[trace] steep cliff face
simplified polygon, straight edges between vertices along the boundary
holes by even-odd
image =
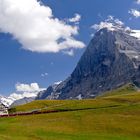
[[[56,93],[57,86],[60,85],[55,83],[54,85],[49,86],[46,90],[39,92],[39,93],[36,98],[37,99],[44,100],[42,99],[47,99],[51,100],[59,98],[59,94],[61,93]]]
[[[138,86],[140,81],[139,79],[140,68],[139,70],[140,62],[140,41],[136,38],[131,36],[130,34],[123,30],[115,30],[111,31],[105,28],[97,32],[94,37],[91,41],[76,67],[69,78],[61,83],[56,87],[54,91],[52,91],[51,95],[56,94],[59,96],[55,99],[68,99],[72,98],[72,99],[80,97],[81,98],[91,98],[109,90],[119,87],[128,83],[136,83]],[[48,94],[45,91],[44,94]]]

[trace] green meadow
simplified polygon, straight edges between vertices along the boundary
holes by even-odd
[[[0,118],[0,140],[140,140],[140,94],[132,85],[128,85],[118,89],[111,92],[106,93],[103,95],[95,99],[85,100],[77,100],[55,101],[49,101],[45,100],[41,101],[34,101],[25,105],[18,106],[10,110],[10,113],[21,112],[26,112],[36,110],[44,111],[45,110],[57,110],[62,112],[52,113],[24,116],[20,116],[4,118]]]

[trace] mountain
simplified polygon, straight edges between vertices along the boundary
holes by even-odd
[[[25,97],[23,98],[15,101],[9,106],[12,107],[13,107],[25,104],[29,103],[35,100],[35,97]]]
[[[37,101],[38,99],[41,100],[46,99],[51,100],[59,98],[59,93],[56,92],[57,87],[60,83],[61,85],[61,82],[57,82],[47,88],[46,90],[42,91],[39,92],[36,98]]]
[[[28,95],[24,94],[26,95],[22,94],[18,94],[15,93],[11,94],[11,95],[7,97],[4,96],[0,96],[0,103],[1,103],[7,107],[19,105],[25,104],[30,102],[34,100],[35,100],[35,99],[37,95],[38,94],[26,94]]]
[[[69,78],[62,82],[54,88],[49,87],[49,88],[39,95],[37,99],[48,99],[48,97],[55,97],[52,99],[73,99],[92,98],[97,96],[107,91],[120,87],[129,83],[133,83],[138,86],[140,86],[140,40],[132,35],[131,31],[123,29],[117,29],[119,28],[109,30],[108,28],[104,28],[95,33],[95,34],[77,65],[75,69],[72,73]]]
[[[8,97],[0,96],[0,104],[2,104],[6,106],[7,107],[9,107],[14,101],[14,99]]]

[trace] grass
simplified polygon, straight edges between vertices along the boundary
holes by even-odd
[[[75,100],[59,101],[35,101],[31,103],[25,105],[19,106],[13,109],[12,108],[12,112],[18,112],[29,111],[41,108],[47,110],[62,110],[69,109],[67,110],[75,109],[75,111],[61,112],[55,113],[34,115],[28,116],[21,116],[5,118],[0,118],[0,140],[60,140],[140,140],[140,93],[128,85],[122,89],[122,88],[118,89],[118,90],[107,93],[105,96],[101,96],[96,99],[88,100],[83,100],[79,101]]]
[[[137,90],[135,86],[131,84],[128,84],[115,90],[110,91],[105,93],[98,97],[102,97],[113,96],[118,95],[116,96],[121,95],[123,95],[127,94],[125,95],[130,94],[135,94]]]

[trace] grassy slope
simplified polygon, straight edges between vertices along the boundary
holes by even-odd
[[[37,101],[24,105],[16,107],[16,112],[24,111],[28,111],[40,108],[49,107],[45,109],[49,110],[77,109],[86,109],[84,110],[65,112],[46,114],[26,116],[21,116],[10,118],[0,118],[0,140],[60,140],[140,140],[140,93],[135,91],[129,86],[124,88],[122,93],[122,88],[118,90],[107,93],[106,92],[106,96],[99,97],[94,100],[70,101]]]
[[[113,96],[118,95],[116,96],[121,95],[134,94],[135,94],[137,89],[136,88],[135,86],[131,84],[128,84],[115,90],[113,90],[109,92],[107,92],[100,96],[98,97],[102,97]]]

